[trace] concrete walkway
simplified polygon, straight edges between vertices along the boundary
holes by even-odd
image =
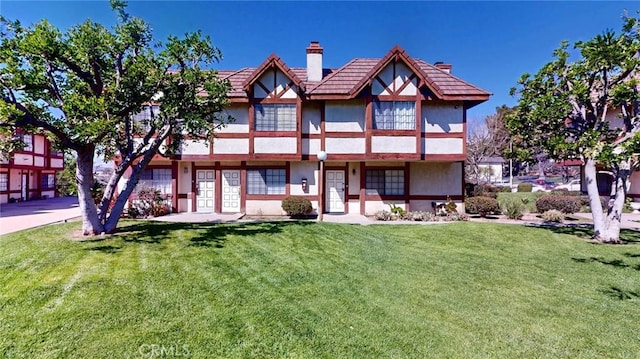
[[[0,235],[54,223],[61,222],[74,218],[80,217],[80,211],[77,197],[61,197],[42,200],[36,200],[17,203],[9,203],[0,205]]]

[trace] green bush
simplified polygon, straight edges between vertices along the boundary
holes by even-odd
[[[511,193],[512,192],[511,187],[507,186],[503,186],[498,189],[500,189],[499,192],[507,193]]]
[[[501,205],[502,213],[505,214],[509,219],[513,219],[520,220],[523,216],[523,208],[525,204],[522,203],[522,201],[510,200],[505,202]]]
[[[171,213],[171,208],[167,203],[167,199],[159,190],[148,187],[140,189],[137,193],[137,198],[133,200],[131,205],[126,214],[131,218],[146,218],[151,216],[156,217],[163,216]]]
[[[532,192],[533,185],[529,183],[519,183],[517,189],[518,192]]]
[[[561,222],[564,218],[564,214],[561,212],[557,210],[552,209],[547,211],[542,214],[542,217],[545,222]]]
[[[484,217],[488,214],[494,213],[499,211],[498,201],[494,198],[483,196],[479,196],[465,199],[465,208],[468,213],[474,214],[478,214],[482,217]]]
[[[390,210],[392,214],[398,218],[402,219],[406,218],[407,214],[407,211],[401,207],[394,204],[390,204]]]
[[[301,197],[294,196],[290,196],[282,199],[282,208],[289,216],[293,217],[297,217],[307,215],[313,211],[311,203],[308,199]]]
[[[580,198],[575,196],[546,195],[539,197],[536,201],[536,209],[538,213],[542,213],[546,212],[550,210],[557,210],[563,213],[569,214],[579,212],[582,206]]]

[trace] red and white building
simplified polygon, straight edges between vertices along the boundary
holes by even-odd
[[[315,41],[307,49],[307,68],[291,68],[277,55],[271,55],[257,67],[219,72],[220,76],[229,80],[232,86],[229,96],[231,103],[227,110],[236,121],[219,131],[211,143],[187,139],[179,153],[170,159],[152,160],[140,182],[160,189],[170,196],[174,212],[240,212],[252,215],[282,215],[281,200],[290,195],[307,197],[317,210],[319,202],[324,213],[350,213],[371,214],[395,204],[408,210],[432,210],[432,201],[444,201],[448,196],[462,205],[464,189],[464,163],[466,156],[466,114],[468,109],[489,99],[490,93],[458,78],[451,73],[451,65],[439,63],[433,65],[410,56],[398,45],[381,58],[356,58],[336,70],[323,68],[323,48]],[[317,155],[321,150],[328,154],[322,175]]]
[[[64,168],[63,153],[53,150],[52,146],[48,139],[43,134],[21,133],[20,135],[25,145],[24,150],[13,153],[9,158],[0,158],[0,204],[16,201],[23,201],[35,199],[43,199],[56,197],[56,173]]]

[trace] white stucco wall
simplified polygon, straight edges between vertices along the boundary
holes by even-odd
[[[189,193],[191,190],[191,182],[193,177],[192,170],[191,162],[181,161],[178,165],[178,178],[177,189],[178,193]]]
[[[268,70],[257,80],[260,82],[269,90],[272,95],[282,92],[291,81],[285,74],[278,70]],[[260,85],[253,85],[254,93],[254,98],[266,98],[269,94],[264,91]],[[297,98],[297,87],[294,85],[281,96],[283,98]],[[274,86],[274,76],[275,78],[275,89]]]
[[[374,153],[416,153],[416,138],[411,136],[372,136],[371,143],[371,151]]]
[[[325,151],[330,154],[332,153],[337,154],[350,154],[348,153],[360,154],[365,153],[366,147],[366,142],[365,138],[333,138],[327,137],[325,140]]]
[[[38,156],[34,156],[34,166],[43,167],[44,167],[45,163],[45,161],[44,157]]]
[[[629,189],[628,192],[630,194],[640,195],[640,172],[636,171],[633,171],[630,180],[631,184]],[[636,199],[636,201],[640,201],[640,199]]]
[[[363,132],[365,127],[365,107],[362,100],[351,100],[347,101],[335,101],[327,102],[325,106],[325,131],[330,132]]]
[[[282,202],[281,200],[246,200],[246,215],[284,215],[287,214],[283,211],[281,206]]]
[[[49,198],[54,198],[55,196],[55,191],[51,190],[47,190],[49,191],[43,191],[42,190],[41,195],[44,199],[44,197]]]
[[[238,139],[234,138],[214,138],[213,143],[214,144],[213,151],[214,154],[249,154],[249,139],[242,138]]]
[[[319,105],[315,103],[311,103],[303,105],[302,114],[302,133],[307,134],[317,134],[321,133],[320,122],[321,124],[321,110]]]
[[[204,140],[184,140],[179,151],[182,155],[207,155],[211,152],[208,144],[208,141]]]
[[[439,163],[412,162],[410,165],[410,195],[462,195],[462,165],[460,162],[450,163],[445,162]]]
[[[426,138],[422,140],[422,154],[463,154],[463,148],[464,140],[460,138]]]
[[[53,168],[63,168],[63,159],[51,159],[50,162],[50,166]]]
[[[289,154],[293,154],[297,153],[297,139],[294,137],[254,137],[254,153],[268,153]]]
[[[231,116],[234,120],[233,122],[216,131],[219,133],[249,133],[249,110],[247,104],[231,105],[226,110],[226,115]]]
[[[368,200],[365,204],[365,215],[372,215],[379,211],[385,210],[390,212],[390,205],[393,204],[400,207],[404,209],[406,204],[405,204],[404,200],[393,201],[389,200],[381,201],[376,201]],[[359,210],[355,213],[359,213]]]
[[[305,154],[315,156],[320,150],[321,144],[321,140],[319,139],[302,139],[301,146],[302,144],[302,154]]]
[[[458,102],[451,104],[433,104],[429,102],[422,102],[422,110],[423,132],[438,133],[463,132],[463,108],[462,103]]]
[[[33,165],[33,157],[32,155],[22,154],[15,154],[14,157],[14,164],[17,165],[26,165],[30,166]]]
[[[349,182],[348,195],[358,195],[360,190],[360,175],[361,177],[360,168],[360,162],[350,162],[348,169]],[[359,214],[359,206],[357,212]],[[360,201],[355,201],[358,203]]]
[[[318,195],[318,163],[311,161],[306,161],[302,162],[291,162],[290,167],[290,195]],[[307,179],[308,191],[304,192],[301,185],[303,177]]]
[[[10,197],[6,194],[0,194],[0,204],[3,204],[8,203],[8,198]]]

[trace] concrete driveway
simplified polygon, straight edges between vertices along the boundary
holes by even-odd
[[[60,197],[51,199],[30,201],[19,203],[10,203],[0,205],[0,235],[49,224],[60,222],[81,216],[77,197]]]

